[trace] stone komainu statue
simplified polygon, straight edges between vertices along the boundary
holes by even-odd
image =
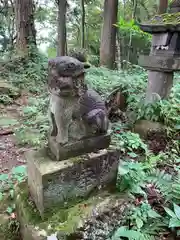
[[[84,81],[85,74],[85,70],[88,66],[76,59],[68,56],[63,56],[53,59],[49,60],[49,67],[48,86],[50,94],[49,114],[51,125],[51,130],[50,137],[55,139],[53,140],[61,145],[63,145],[69,142],[80,140],[88,137],[93,135],[89,133],[94,132],[93,128],[95,127],[96,134],[107,133],[108,123],[105,106],[99,95],[95,91],[86,89],[88,88]],[[78,115],[79,117],[74,117],[74,115]],[[78,114],[74,114],[78,112]]]

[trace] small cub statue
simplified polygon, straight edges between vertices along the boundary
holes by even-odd
[[[109,126],[109,121],[107,115],[107,110],[104,102],[101,97],[97,92],[92,89],[89,89],[80,97],[79,102],[79,117],[81,117],[85,124],[88,132],[90,132],[88,130],[90,129],[96,134],[106,134]]]

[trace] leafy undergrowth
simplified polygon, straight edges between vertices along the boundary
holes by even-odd
[[[20,226],[18,220],[17,222],[16,213],[15,198],[15,187],[20,183],[25,181],[27,177],[26,166],[22,165],[22,166],[15,167],[8,173],[1,173],[0,176],[0,217],[1,215],[0,224],[0,230],[1,230],[0,234],[2,234],[3,238],[4,239],[18,240],[21,239],[20,236]]]
[[[86,80],[90,86],[97,90],[105,100],[111,94],[114,88],[120,89],[121,92],[127,96],[126,120],[118,119],[112,126],[112,142],[111,147],[120,149],[124,157],[120,161],[117,180],[117,189],[121,192],[128,192],[130,197],[134,198],[134,203],[127,217],[125,226],[119,226],[112,239],[167,239],[172,236],[176,239],[180,225],[180,211],[179,207],[180,203],[180,143],[180,86],[179,75],[175,75],[174,85],[168,100],[162,100],[152,105],[144,106],[143,103],[147,81],[147,73],[141,68],[137,66],[133,66],[127,71],[111,71],[104,68],[97,68],[93,67],[88,70]],[[11,62],[3,65],[4,71],[4,77],[16,86],[22,89],[26,88],[32,95],[28,100],[28,105],[22,109],[21,118],[21,127],[16,127],[15,132],[16,140],[19,145],[26,145],[35,147],[39,147],[45,144],[49,127],[47,116],[48,100],[48,96],[45,84],[47,80],[47,67],[45,63],[47,59],[42,60],[42,57],[37,57],[36,61],[21,61],[20,67],[14,67]],[[164,145],[157,148],[157,144],[162,143],[162,138],[155,134],[150,136],[146,141],[142,140],[138,134],[131,131],[133,126],[137,121],[143,119],[154,122],[159,122],[164,125],[166,133],[164,137],[166,141]]]
[[[178,236],[179,234],[178,230],[180,226],[180,217],[179,213],[180,209],[179,205],[180,203],[180,163],[179,152],[176,148],[176,146],[167,152],[161,152],[157,155],[155,155],[151,152],[147,150],[147,146],[145,147],[144,143],[140,141],[137,136],[137,143],[135,146],[130,137],[131,144],[126,139],[123,145],[127,145],[128,142],[128,150],[125,158],[120,159],[120,164],[118,169],[117,186],[118,191],[128,193],[130,197],[135,200],[127,217],[126,225],[117,229],[113,239],[122,239],[120,237],[125,237],[128,239],[160,239],[167,239],[171,236]],[[139,159],[139,155],[134,153],[137,148],[136,146],[145,153]]]

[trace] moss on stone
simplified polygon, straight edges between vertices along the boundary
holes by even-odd
[[[49,234],[56,232],[67,235],[73,233],[82,221],[82,219],[86,219],[91,216],[95,205],[105,199],[105,197],[110,196],[110,193],[106,192],[97,195],[86,200],[82,200],[81,202],[74,204],[73,203],[69,204],[63,208],[62,206],[57,206],[51,209],[45,216],[44,221],[40,216],[38,211],[33,203],[29,199],[27,183],[22,183],[24,184],[20,184],[16,190],[16,196],[17,214],[21,222],[26,225],[33,226],[39,229],[43,229]]]
[[[10,198],[8,191],[5,195],[4,193],[3,199],[0,202],[0,239],[3,240],[19,240],[19,223],[15,220],[17,219],[11,219],[9,215],[6,213],[6,209],[10,206],[13,205],[14,201]]]
[[[85,155],[74,157],[73,157],[68,160],[71,161],[73,163],[84,161],[83,160],[87,157]]]
[[[29,193],[27,185],[27,182],[19,184],[15,191],[16,191],[16,203],[17,211],[19,211],[20,210],[23,215],[23,217],[26,222],[31,222],[29,223],[35,224],[41,221],[41,218],[39,213],[34,204],[30,199],[29,197]]]
[[[170,24],[172,25],[176,25],[180,24],[180,14],[179,12],[177,13],[173,13],[171,14],[167,13],[159,15],[155,15],[152,19],[147,22],[146,23],[146,24],[153,25],[157,24],[158,25],[166,25]]]

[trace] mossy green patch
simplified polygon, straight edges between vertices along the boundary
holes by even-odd
[[[69,159],[72,163],[76,163],[77,161],[77,163],[83,161],[84,161],[84,160],[86,157],[86,155],[82,155],[82,156],[73,157]]]
[[[178,12],[179,13],[175,13],[171,14],[167,13],[159,15],[155,15],[152,19],[147,22],[147,24],[151,24],[156,25],[154,24],[160,25],[160,24],[164,25],[164,24],[166,25],[171,24],[176,25],[180,24],[180,13]]]
[[[27,222],[34,224],[41,222],[41,218],[38,211],[35,206],[33,202],[30,200],[29,193],[28,189],[27,184],[26,182],[23,183],[19,184],[15,191],[16,193],[16,204],[17,210],[19,213],[20,211],[23,216],[24,221]]]
[[[86,200],[81,200],[81,202],[74,204],[73,203],[66,205],[53,207],[44,217],[44,219],[41,218],[38,211],[33,203],[29,198],[27,183],[22,183],[24,184],[20,184],[16,190],[16,197],[17,213],[20,219],[23,224],[30,225],[36,227],[39,229],[43,229],[49,234],[56,232],[67,235],[73,233],[76,229],[83,219],[87,219],[87,217],[91,216],[95,205],[105,199],[105,197],[110,196],[110,193],[106,192],[97,195]]]
[[[7,212],[6,212],[9,206],[13,205],[14,201],[10,198],[9,193],[8,193],[5,194],[4,192],[3,197],[0,202],[0,239],[3,240],[19,240],[19,225],[18,221],[15,220],[17,219],[11,219]]]

